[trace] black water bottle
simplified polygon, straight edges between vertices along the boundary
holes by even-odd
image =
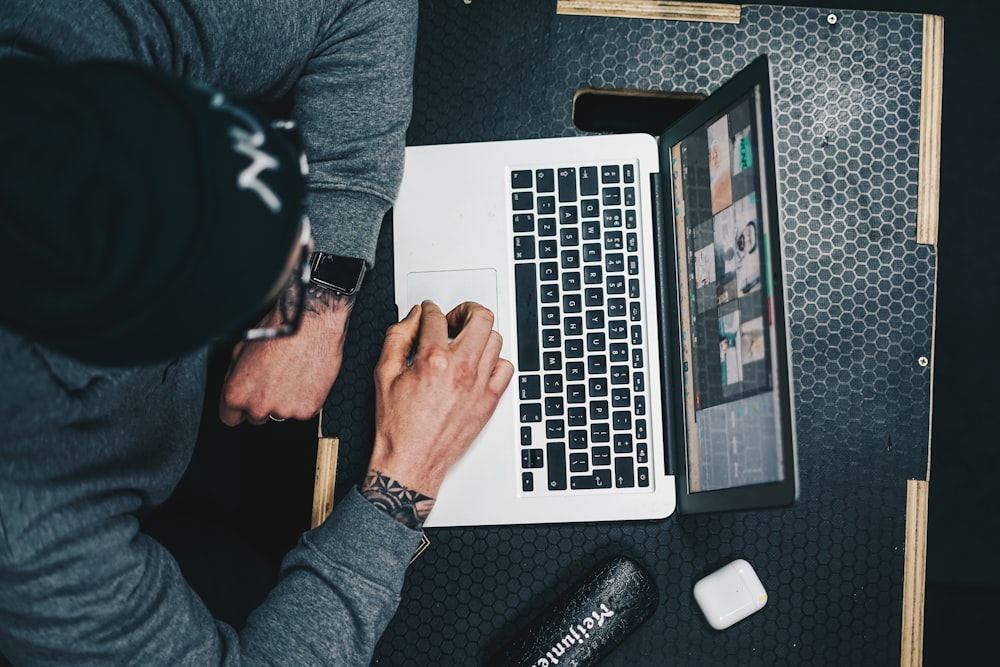
[[[640,564],[630,558],[619,556],[604,561],[571,590],[534,618],[511,640],[490,655],[486,661],[487,667],[586,667],[597,663],[652,614],[658,603],[659,595],[654,580]]]

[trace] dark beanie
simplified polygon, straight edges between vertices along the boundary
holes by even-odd
[[[261,313],[296,243],[304,195],[303,169],[295,142],[259,113],[224,96],[139,65],[104,62],[70,64],[0,58],[0,85],[4,91],[0,111],[0,325],[83,362],[104,365],[135,365],[173,359],[237,330]]]

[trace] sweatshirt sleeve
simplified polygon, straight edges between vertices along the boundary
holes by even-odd
[[[0,57],[14,55],[68,60],[111,59],[140,62],[242,98],[269,101],[291,98],[310,166],[307,206],[318,250],[359,257],[372,264],[382,217],[395,200],[402,174],[405,134],[412,110],[412,78],[417,19],[416,0],[152,0],[140,3],[133,0],[10,0],[0,4]]]

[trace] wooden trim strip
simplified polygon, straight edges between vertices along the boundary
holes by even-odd
[[[922,660],[926,564],[928,501],[929,482],[922,480],[907,480],[906,523],[904,554],[904,576],[900,667],[920,667]]]
[[[311,527],[315,528],[322,524],[332,512],[339,450],[339,438],[323,438],[322,427],[322,410],[319,417],[316,471],[314,485]]]
[[[917,243],[936,245],[938,237],[940,183],[940,162],[944,46],[944,17],[933,15],[924,15],[923,47],[920,116],[917,219]]]
[[[678,2],[663,0],[558,0],[556,14],[655,19],[724,23],[741,23],[741,5],[736,5],[702,2]]]

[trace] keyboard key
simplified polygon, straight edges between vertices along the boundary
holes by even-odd
[[[579,384],[571,384],[567,386],[567,393],[566,395],[568,404],[580,404],[585,403],[587,397],[586,394],[586,389],[585,385]]]
[[[600,200],[596,199],[585,199],[580,202],[580,212],[581,218],[587,219],[588,218],[598,218],[600,214]]]
[[[602,258],[602,249],[600,243],[585,243],[583,246],[583,260],[586,262],[600,262]]]
[[[520,429],[520,438],[522,446],[527,446],[532,444],[532,428],[529,426],[522,426]]]
[[[632,425],[632,414],[627,411],[614,411],[612,417],[612,424],[615,431],[631,431]]]
[[[582,358],[584,355],[584,345],[582,339],[566,339],[564,349],[565,355],[567,359],[574,358]]]
[[[591,458],[593,466],[604,466],[611,465],[611,448],[608,446],[595,446],[592,450],[591,454],[592,454]]]
[[[517,263],[515,267],[515,295],[517,315],[518,368],[522,371],[540,371],[539,360],[539,331],[537,309],[537,285],[535,265],[530,263]]]
[[[621,318],[626,316],[627,303],[624,298],[617,297],[608,299],[607,306],[607,313],[610,318]]]
[[[521,460],[522,468],[529,469],[533,469],[542,468],[544,464],[544,455],[542,449],[526,449],[521,451]]]
[[[548,193],[555,191],[555,186],[554,169],[539,169],[535,171],[536,185],[537,192]]]
[[[559,303],[559,288],[557,284],[553,283],[548,283],[546,284],[542,284],[540,288],[540,299],[541,303]]]
[[[587,334],[587,351],[604,351],[606,348],[606,338],[604,332],[596,332]]]
[[[610,274],[621,274],[625,271],[624,256],[622,253],[609,253],[605,259],[605,269]],[[620,293],[624,293],[624,289],[622,289]]]
[[[596,284],[603,284],[603,268],[599,265],[586,265],[583,274],[584,283],[589,285]]]
[[[528,403],[520,405],[520,419],[521,423],[526,423],[541,422],[542,418],[542,407],[540,403]]]
[[[585,378],[584,371],[584,366],[582,362],[568,362],[566,365],[566,376],[568,381],[581,381]]]
[[[637,299],[640,295],[640,287],[638,279],[629,279],[629,287],[628,289],[630,298]]]
[[[617,187],[608,187],[602,189],[602,202],[605,207],[610,207],[621,206],[622,202],[622,196],[621,189]]]
[[[522,491],[528,493],[532,492],[534,489],[534,482],[532,473],[527,471],[522,473]]]
[[[556,204],[555,197],[551,196],[539,196],[537,199],[536,212],[540,215],[554,215],[556,211]]]
[[[605,325],[605,315],[603,311],[599,310],[588,310],[586,314],[586,327],[591,330],[596,329],[603,330]]]
[[[641,307],[639,302],[635,301],[630,303],[629,310],[629,319],[634,322],[640,321],[641,317]]]
[[[615,463],[614,470],[616,482],[618,488],[631,488],[635,485],[633,461],[628,457],[620,456],[615,458]]]
[[[622,224],[622,217],[620,209],[606,209],[603,216],[604,226],[606,228],[619,228]]]
[[[607,373],[607,358],[603,355],[590,355],[587,357],[588,361],[588,370],[591,375],[603,375]]]
[[[542,359],[544,370],[549,371],[558,371],[563,369],[562,356],[561,352],[557,351],[549,351],[542,354]]]
[[[518,233],[533,232],[535,231],[534,214],[530,213],[513,214],[513,232]]]
[[[637,212],[633,209],[626,209],[625,214],[625,221],[627,229],[637,229]]]
[[[631,393],[629,388],[619,386],[612,388],[612,407],[631,407]]]
[[[627,343],[612,343],[609,347],[610,352],[609,357],[611,362],[627,362],[629,359],[629,348]]]
[[[588,166],[580,168],[580,196],[592,196],[597,194],[599,189],[598,170],[596,166]]]
[[[544,390],[546,394],[553,393],[561,393],[563,390],[563,377],[559,374],[546,374],[544,377]]]
[[[632,253],[636,253],[638,250],[638,235],[634,232],[629,232],[626,236],[626,244],[628,252]]]
[[[557,241],[554,239],[538,240],[538,257],[542,259],[550,259],[558,257],[558,248]]]
[[[514,256],[515,260],[529,260],[535,258],[535,241],[533,236],[514,236]]]
[[[635,434],[637,439],[641,440],[645,440],[647,436],[647,424],[645,419],[636,419],[635,422]]]
[[[605,184],[614,183],[620,183],[620,173],[618,165],[604,165],[601,170],[601,182]]]
[[[609,418],[609,408],[607,400],[591,400],[589,407],[590,420],[601,420]]]
[[[550,217],[539,218],[538,225],[538,236],[543,237],[551,237],[556,235],[557,231],[557,226],[554,218]]]
[[[574,247],[579,245],[579,230],[574,227],[563,227],[560,232],[560,242],[563,247]]]
[[[573,269],[581,267],[580,254],[578,250],[564,250],[561,254],[561,267],[564,269]]]
[[[596,288],[589,288],[585,290],[585,305],[588,307],[599,307],[604,305],[604,299],[603,290]]]
[[[635,396],[635,401],[634,412],[636,416],[641,416],[646,414],[646,406],[645,397],[640,395]]]
[[[637,478],[639,487],[648,487],[650,482],[649,475],[649,471],[647,467],[639,467]]]
[[[608,395],[608,385],[606,380],[600,376],[596,378],[590,378],[588,381],[589,392],[591,397],[603,397]]]
[[[565,422],[561,419],[553,419],[545,421],[546,438],[550,440],[563,440],[565,437]]]
[[[613,488],[611,484],[611,469],[604,469],[595,471],[590,475],[574,475],[571,479],[572,488],[580,490],[588,490],[606,488]]]
[[[635,372],[633,375],[633,388],[636,393],[644,392],[645,388],[645,377],[643,372]]]
[[[542,281],[554,281],[558,279],[559,275],[558,262],[541,262],[539,265],[539,276]]]
[[[561,333],[559,329],[543,329],[542,344],[543,349],[559,348],[562,344],[561,337]]]
[[[564,412],[564,406],[563,397],[559,396],[545,397],[545,416],[549,417],[556,416],[562,416]]]
[[[557,171],[559,202],[571,202],[577,200],[577,191],[576,168],[562,168]]]
[[[611,276],[609,275],[606,280],[606,292],[609,294],[625,294],[625,280],[619,275]]]
[[[539,376],[535,375],[524,375],[519,378],[519,396],[522,401],[527,400],[539,399],[541,396],[541,382]]]
[[[570,407],[567,411],[567,425],[570,427],[577,427],[586,426],[587,423],[586,408],[578,406],[576,407]]]
[[[631,255],[627,258],[627,268],[628,274],[633,276],[638,275],[639,271],[639,261],[637,256]]]
[[[576,473],[587,472],[589,469],[589,464],[587,452],[571,452],[569,455],[569,469],[571,473]]]
[[[548,442],[546,451],[548,462],[547,473],[548,471],[548,480],[547,485],[550,490],[565,490],[567,486],[566,457],[565,445],[561,442]]]
[[[612,385],[628,385],[630,382],[630,372],[628,366],[612,366],[610,372],[610,380]]]
[[[579,271],[567,271],[562,274],[562,286],[564,291],[569,292],[581,290],[581,277]]]
[[[621,232],[617,231],[606,232],[604,236],[604,246],[605,250],[612,251],[622,250],[624,246],[623,236]],[[615,270],[624,271],[624,255],[618,252],[615,256],[621,267]]]
[[[633,450],[633,443],[631,434],[627,433],[616,433],[614,436],[614,452],[617,454],[631,454]]]
[[[630,164],[622,165],[622,178],[625,183],[632,183],[635,181],[635,177],[634,166]]]
[[[582,429],[569,430],[568,438],[569,448],[572,449],[587,449],[589,441],[587,431]]]
[[[511,172],[511,185],[512,189],[520,189],[531,188],[533,184],[532,181],[532,172],[529,170],[517,170]]]
[[[558,306],[547,306],[541,308],[541,322],[542,326],[558,326],[561,320],[560,310]]]
[[[632,369],[642,369],[644,365],[643,354],[642,348],[637,347],[632,350]],[[637,375],[642,375],[640,374],[634,374]]]
[[[624,202],[625,206],[634,207],[636,203],[636,195],[634,187],[624,187]]]
[[[640,325],[635,325],[631,327],[631,340],[633,345],[641,345],[643,337],[642,336],[642,329]]]
[[[511,194],[512,204],[512,209],[515,211],[532,211],[534,208],[534,197],[532,192],[515,192]]]
[[[562,206],[559,210],[560,214],[559,216],[560,220],[563,225],[575,225],[578,221],[578,210],[576,206]]]
[[[627,321],[623,319],[618,320],[610,320],[608,324],[608,334],[610,340],[623,340],[628,338],[628,328]]]
[[[647,444],[644,442],[638,442],[636,445],[636,458],[637,462],[642,463],[648,463],[648,455]]]
[[[582,303],[580,293],[572,293],[564,296],[562,301],[563,305],[563,311],[568,314],[578,313],[582,312]]]
[[[590,434],[592,443],[601,443],[610,442],[610,428],[608,422],[599,422],[591,425]]]
[[[583,334],[583,322],[582,317],[565,317],[563,325],[563,330],[566,336],[575,336]],[[580,344],[582,350],[582,340]]]

